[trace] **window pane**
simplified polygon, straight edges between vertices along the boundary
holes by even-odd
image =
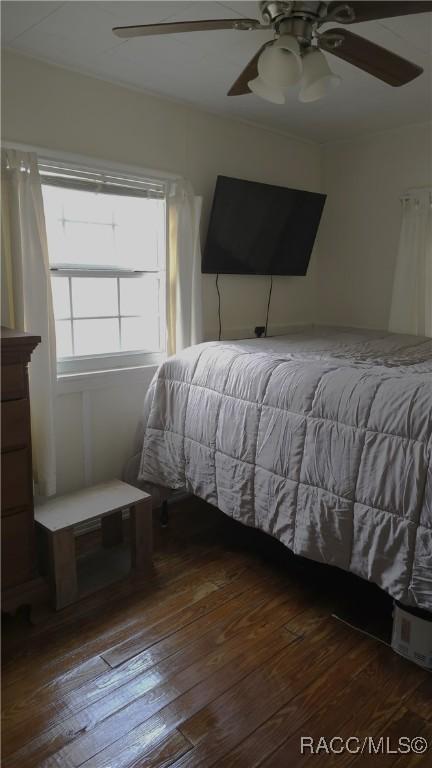
[[[140,278],[120,278],[120,315],[126,315],[153,316],[158,313],[158,300],[159,282],[157,277],[151,275],[147,275]]]
[[[42,185],[50,262],[65,265],[107,266],[139,270],[157,269],[165,263],[165,200],[160,200],[107,194]]]
[[[66,318],[70,317],[70,306],[68,278],[54,276],[51,278],[52,298],[53,298],[54,314],[55,318]]]
[[[165,240],[165,201],[139,198],[115,197],[115,232],[117,252],[122,263],[130,269],[156,269],[160,266],[164,266]]]
[[[66,261],[64,233],[63,228],[63,214],[62,199],[56,188],[47,186],[42,186],[45,219],[47,235],[49,257],[50,263],[62,262]]]
[[[93,319],[91,320],[74,320],[75,355],[89,355],[119,352],[119,328],[117,319]]]
[[[159,350],[159,323],[155,316],[151,318],[121,318],[121,325],[122,351],[131,351],[138,350],[155,351]]]
[[[67,320],[57,320],[55,324],[57,358],[73,356],[71,321]]]
[[[83,278],[72,278],[72,290],[73,312],[75,317],[97,317],[118,315],[117,278],[96,277],[96,278],[85,277]]]
[[[109,195],[105,195],[87,191],[63,188],[55,188],[62,199],[62,206],[64,210],[66,220],[86,222],[96,222],[107,225],[112,225],[113,221],[113,206]]]
[[[114,231],[112,225],[70,221],[66,221],[64,226],[66,263],[71,264],[77,264],[101,266],[108,266],[116,264],[117,260],[115,252]]]

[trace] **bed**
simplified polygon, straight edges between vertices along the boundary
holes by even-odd
[[[432,611],[432,339],[374,331],[309,327],[298,329],[288,335],[264,339],[204,343],[187,349],[163,363],[155,376],[145,401],[144,430],[137,471],[137,482],[170,489],[184,488],[245,524],[260,529],[273,536],[298,555],[345,569],[378,585],[403,604]]]

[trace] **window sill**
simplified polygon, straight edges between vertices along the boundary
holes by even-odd
[[[114,368],[103,370],[58,374],[56,391],[58,395],[67,394],[86,390],[120,386],[124,387],[128,382],[142,382],[143,385],[149,384],[158,367],[157,363],[151,363],[137,366]]]

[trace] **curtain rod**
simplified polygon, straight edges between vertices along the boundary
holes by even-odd
[[[9,149],[13,149],[28,152],[34,152],[42,158],[48,160],[54,160],[58,162],[74,162],[91,168],[95,162],[103,171],[109,169],[118,172],[129,172],[136,175],[149,176],[162,181],[180,181],[185,179],[179,174],[175,174],[168,172],[163,172],[152,169],[132,165],[129,163],[114,162],[98,157],[73,153],[61,150],[52,150],[48,148],[35,145],[26,144],[14,141],[4,140],[1,144],[2,148]]]

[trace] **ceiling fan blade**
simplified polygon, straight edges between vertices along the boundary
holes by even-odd
[[[325,31],[319,38],[319,47],[328,52],[350,63],[392,86],[401,86],[411,81],[420,75],[423,71],[421,67],[343,28],[336,28]]]
[[[269,43],[268,42],[261,46],[260,48],[250,61],[237,79],[233,84],[228,92],[227,96],[234,96],[246,94],[251,92],[247,83],[258,76],[258,68],[257,68],[259,56]]]
[[[337,0],[328,4],[327,13],[332,16],[332,19],[340,23],[345,23],[349,24],[359,22],[382,19],[412,14],[424,13],[432,11],[432,2],[417,2],[417,0],[399,1],[401,0],[393,0],[377,2],[371,1],[349,1],[345,2]]]
[[[177,34],[187,32],[221,30],[227,29],[242,30],[267,29],[258,20],[243,18],[232,18],[230,19],[206,20],[182,22],[163,23],[159,24],[127,26],[123,27],[116,27],[112,30],[115,35],[122,38],[128,38],[146,36],[170,34]]]

